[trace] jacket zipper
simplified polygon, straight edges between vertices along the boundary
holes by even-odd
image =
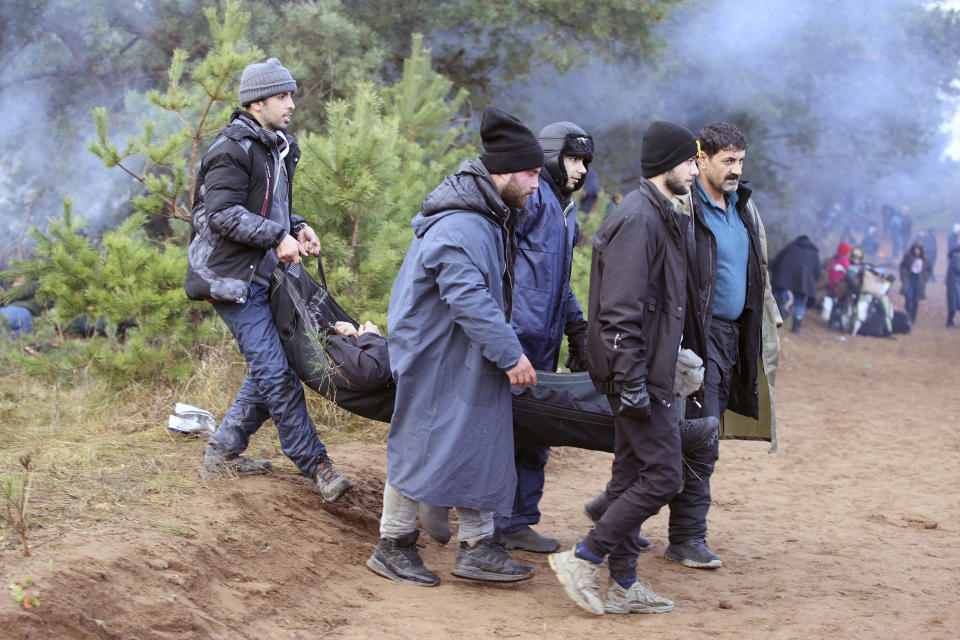
[[[263,202],[260,214],[262,217],[266,217],[267,213],[267,206],[270,193],[270,175],[269,166],[264,162],[265,175],[266,179],[266,188]]]

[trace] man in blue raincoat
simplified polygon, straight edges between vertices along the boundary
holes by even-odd
[[[567,335],[569,356],[565,364],[572,371],[586,371],[586,340],[587,326],[579,303],[570,286],[573,251],[579,240],[576,203],[571,195],[583,185],[588,166],[593,158],[594,147],[592,138],[577,124],[565,121],[549,124],[541,130],[538,138],[544,150],[545,162],[540,172],[538,189],[528,200],[526,208],[530,214],[517,228],[517,255],[515,269],[514,308],[511,321],[524,350],[537,370],[556,371],[563,337]],[[545,477],[544,469],[549,456],[549,447],[523,444],[516,451],[517,488],[511,515],[497,516],[496,523],[506,548],[551,553],[560,548],[557,540],[540,534],[530,527],[540,521],[538,505],[542,497]]]
[[[516,484],[510,386],[536,384],[536,374],[511,326],[515,226],[528,197],[535,189],[544,154],[535,136],[515,117],[491,105],[484,112],[480,129],[484,152],[479,160],[467,161],[428,195],[412,223],[415,236],[395,281],[388,309],[388,351],[397,390],[395,408],[388,437],[387,468],[379,541],[366,566],[384,577],[416,586],[436,586],[440,578],[424,566],[415,546],[418,534],[415,528],[419,503],[458,509],[460,549],[453,575],[462,578],[510,583],[532,577],[534,568],[515,562],[494,536],[494,514],[511,512]]]

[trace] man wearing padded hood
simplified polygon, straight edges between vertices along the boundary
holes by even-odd
[[[295,109],[292,94],[297,86],[289,71],[274,57],[265,62],[248,65],[240,76],[239,99],[245,109],[236,109],[203,158],[197,176],[185,288],[190,299],[210,301],[235,338],[250,370],[222,423],[208,441],[198,472],[206,480],[224,472],[240,475],[265,474],[271,467],[270,461],[250,459],[242,455],[251,437],[269,416],[276,425],[282,449],[304,475],[310,477],[326,503],[338,500],[352,484],[334,468],[307,412],[301,380],[289,364],[271,314],[269,298],[269,278],[279,262],[299,262],[302,255],[319,255],[320,241],[304,219],[292,213],[292,182],[300,151],[293,137],[285,133]]]
[[[396,581],[419,586],[437,586],[440,577],[425,567],[415,545],[418,534],[415,528],[419,503],[458,509],[460,549],[452,575],[462,578],[509,583],[533,577],[534,568],[515,562],[494,536],[494,512],[510,513],[516,484],[510,386],[536,384],[536,373],[510,324],[516,225],[529,195],[535,191],[544,154],[535,136],[515,117],[491,105],[482,113],[481,134],[484,151],[479,160],[467,161],[428,195],[412,223],[415,235],[394,284],[388,309],[388,352],[397,389],[395,407],[388,436],[387,467],[379,541],[366,566],[375,572]]]
[[[528,216],[517,227],[517,249],[515,270],[514,307],[511,323],[524,350],[537,370],[556,371],[563,335],[567,334],[569,355],[565,365],[572,371],[586,371],[586,325],[580,305],[569,286],[573,251],[579,240],[576,205],[571,195],[581,187],[594,151],[593,140],[582,128],[571,122],[558,122],[545,126],[538,136],[545,158],[537,190],[527,200]],[[556,551],[560,545],[556,539],[540,535],[530,527],[540,520],[538,505],[543,493],[545,467],[549,454],[549,447],[526,445],[517,448],[515,459],[517,478],[517,487],[511,515],[497,517],[496,522],[506,548],[548,553]]]

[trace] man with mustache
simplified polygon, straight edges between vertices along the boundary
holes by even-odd
[[[763,398],[769,397],[771,424],[767,433],[749,432],[738,433],[731,425],[735,418],[728,414],[723,435],[753,439],[773,439],[772,383],[779,356],[777,329],[782,323],[768,280],[765,231],[749,189],[740,181],[748,141],[736,126],[728,123],[716,122],[705,125],[699,135],[702,153],[698,160],[699,175],[690,197],[700,273],[712,275],[713,288],[701,289],[701,302],[705,304],[706,349],[704,387],[700,415],[722,418],[727,410],[750,419],[759,418],[759,383],[766,380]],[[723,562],[706,544],[706,517],[711,503],[710,480],[719,452],[718,441],[713,438],[694,450],[684,449],[685,462],[683,490],[670,501],[669,543],[664,556],[687,567],[716,570]],[[760,358],[765,376],[761,377]]]
[[[545,155],[534,134],[515,117],[491,105],[483,113],[480,131],[484,152],[478,160],[468,160],[428,195],[412,222],[414,238],[394,283],[388,309],[388,352],[396,388],[396,400],[387,441],[387,473],[378,545],[366,564],[374,572],[401,583],[427,587],[437,586],[441,578],[424,566],[416,548],[418,511],[421,504],[458,509],[460,550],[452,575],[467,579],[510,583],[533,577],[534,568],[515,562],[495,536],[494,513],[511,513],[516,485],[510,385],[536,385],[536,373],[511,326],[515,227],[529,195],[536,190]]]
[[[292,183],[300,152],[293,137],[285,133],[294,112],[293,92],[298,88],[289,71],[275,58],[246,66],[241,77],[238,97],[244,109],[236,109],[201,161],[197,178],[185,288],[188,298],[209,301],[233,334],[248,365],[249,372],[227,414],[207,444],[198,472],[205,479],[221,474],[252,475],[267,473],[272,467],[268,460],[252,460],[242,455],[251,437],[268,417],[275,423],[283,451],[313,483],[325,502],[336,502],[352,484],[334,468],[309,416],[300,379],[289,365],[270,311],[269,282],[274,268],[281,262],[299,262],[302,255],[318,255],[321,243],[303,218],[292,213]]]

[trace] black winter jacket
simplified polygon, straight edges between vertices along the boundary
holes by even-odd
[[[588,364],[591,377],[597,390],[606,394],[619,394],[623,384],[641,377],[646,377],[648,393],[663,404],[672,403],[676,361],[685,319],[687,264],[681,223],[685,229],[688,220],[676,213],[672,204],[650,180],[642,179],[638,188],[626,196],[602,223],[594,238],[590,284],[588,335]]]
[[[192,216],[192,230],[185,287],[186,294],[190,299],[231,302],[244,302],[250,283],[266,251],[276,249],[287,233],[285,229],[268,218],[276,181],[281,174],[277,165],[279,157],[276,137],[265,129],[245,110],[237,109],[205,155],[198,171]],[[295,168],[300,156],[300,150],[293,138],[285,133],[290,149],[284,160],[290,197],[287,210],[292,212],[292,186]],[[290,230],[294,235],[306,224],[301,217],[291,214]]]
[[[819,277],[821,268],[819,250],[806,235],[801,235],[781,250],[771,264],[771,274],[772,286],[776,289],[784,289],[804,295],[809,299],[815,299],[817,294],[816,284]]]

